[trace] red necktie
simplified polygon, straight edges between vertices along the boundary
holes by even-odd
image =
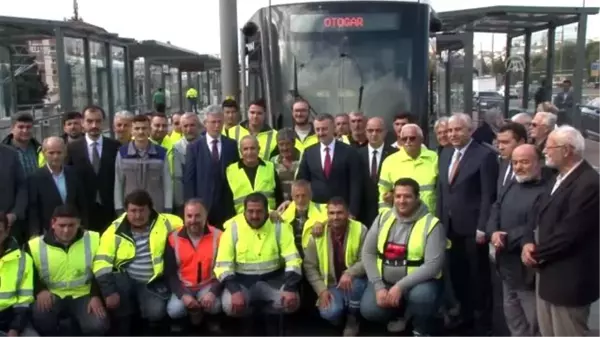
[[[329,177],[331,171],[332,161],[330,153],[330,149],[331,148],[327,147],[325,149],[325,157],[323,171],[326,178],[330,178]]]

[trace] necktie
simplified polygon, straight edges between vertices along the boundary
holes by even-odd
[[[218,141],[219,140],[216,139],[212,140],[212,146],[211,153],[212,159],[214,162],[218,162],[220,158],[217,143],[218,145]]]
[[[371,167],[371,178],[375,181],[377,182],[378,178],[378,173],[377,150],[373,150],[372,154]]]
[[[449,182],[452,183],[456,176],[458,172],[458,168],[461,156],[461,152],[460,151],[456,151],[454,157],[455,157],[454,161],[450,170]]]
[[[330,153],[330,149],[331,148],[327,147],[325,149],[325,157],[323,170],[326,178],[330,178],[329,177],[331,171],[332,161]]]
[[[96,174],[98,174],[100,167],[100,157],[98,149],[98,144],[97,142],[93,142],[92,145],[92,166]]]

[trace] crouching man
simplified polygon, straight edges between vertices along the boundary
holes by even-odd
[[[71,335],[103,335],[108,331],[109,323],[92,270],[94,258],[98,249],[100,240],[99,233],[80,229],[80,219],[75,209],[68,205],[61,205],[54,210],[51,221],[51,228],[45,235],[31,239],[28,243],[27,247],[33,259],[35,267],[34,277],[35,281],[36,301],[32,311],[33,325],[39,333],[46,336]]]
[[[318,296],[318,305],[321,317],[335,324],[342,323],[346,313],[343,336],[357,336],[359,331],[359,318],[360,302],[367,285],[367,281],[360,254],[363,242],[367,232],[367,228],[359,222],[349,219],[349,212],[343,199],[336,197],[330,200],[327,206],[327,220],[323,234],[317,237],[311,237],[305,250],[304,268],[307,279]]]
[[[270,221],[268,214],[268,200],[262,193],[253,192],[244,199],[244,218],[238,217],[227,227],[220,240],[215,270],[216,277],[226,286],[223,295],[223,310],[228,316],[239,317],[248,317],[254,308],[267,316],[267,328],[284,328],[272,322],[280,322],[281,315],[295,312],[299,306],[298,285],[302,277],[301,266],[302,262],[294,241],[293,230],[289,224]],[[251,319],[244,320],[246,330],[250,330]],[[280,329],[276,331],[268,331],[268,335],[280,335]]]
[[[150,194],[143,190],[135,190],[125,198],[125,213],[116,220],[106,229],[101,238],[97,256],[94,260],[93,270],[98,282],[108,310],[114,315],[115,335],[131,335],[132,319],[135,312],[139,310],[140,316],[145,321],[143,333],[154,335],[162,330],[161,320],[166,316],[166,305],[170,295],[167,285],[164,279],[164,251],[168,243],[168,237],[171,232],[181,227],[183,223],[173,223],[165,215],[157,213],[153,208],[153,203]]]
[[[24,251],[20,247],[16,240],[9,235],[10,230],[8,218],[4,213],[0,212],[0,273],[2,280],[0,284],[0,335],[13,336],[38,336],[35,331],[29,328],[29,306],[34,300],[34,267],[31,257]]]
[[[165,273],[168,277],[172,294],[167,306],[167,313],[174,320],[183,319],[188,313],[193,325],[200,325],[203,320],[205,314],[212,315],[205,320],[211,336],[220,334],[220,326],[215,315],[221,313],[221,297],[222,287],[220,282],[214,277],[213,270],[220,238],[222,232],[214,227],[207,224],[207,212],[201,201],[196,199],[190,199],[185,205],[183,210],[184,216],[184,227],[172,233],[169,237],[169,243],[165,251]]]
[[[394,208],[380,214],[375,220],[366,236],[362,252],[362,260],[370,282],[361,301],[361,315],[369,321],[388,323],[388,330],[395,332],[404,330],[405,319],[412,318],[413,335],[432,335],[437,331],[437,321],[436,316],[439,309],[442,292],[441,273],[443,265],[446,245],[445,233],[440,223],[420,200],[418,183],[410,178],[400,178],[393,186]]]

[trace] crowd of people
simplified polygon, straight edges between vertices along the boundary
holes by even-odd
[[[64,133],[38,141],[32,137],[33,117],[25,112],[13,116],[11,132],[0,144],[0,331],[8,336],[97,335],[160,335],[183,332],[202,326],[208,334],[271,335],[293,334],[293,327],[323,319],[344,336],[355,336],[371,326],[417,336],[443,334],[493,335],[493,291],[502,292],[505,323],[512,336],[584,336],[591,304],[599,298],[599,175],[583,157],[585,142],[580,132],[567,124],[556,127],[556,115],[549,112],[516,115],[508,122],[488,119],[478,127],[467,114],[458,113],[435,120],[436,148],[427,148],[423,131],[409,112],[396,115],[390,128],[381,117],[366,118],[362,113],[311,116],[308,102],[298,99],[292,106],[293,127],[274,130],[267,122],[264,101],[250,102],[245,121],[236,102],[228,98],[222,104],[206,107],[202,123],[195,112],[135,115],[125,111],[115,114],[112,139],[103,135],[107,117],[98,105],[63,115]],[[493,276],[499,275],[501,289],[493,289]]]

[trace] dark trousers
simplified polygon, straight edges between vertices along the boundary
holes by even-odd
[[[480,335],[487,335],[491,333],[492,329],[492,302],[493,296],[491,282],[491,276],[488,247],[487,243],[482,245],[476,244],[474,232],[472,236],[464,236],[458,235],[450,230],[448,234],[452,244],[449,254],[450,275],[454,292],[457,299],[460,304],[461,317],[469,326],[473,322],[474,333]]]
[[[88,229],[101,233],[117,218],[115,211],[112,206],[108,207],[95,202],[94,204],[90,205],[89,214]]]
[[[79,334],[93,336],[104,335],[109,328],[109,321],[107,317],[101,318],[92,313],[88,313],[88,307],[91,297],[88,295],[77,298],[66,298],[62,299],[55,295],[51,295],[53,304],[51,310],[47,312],[40,311],[35,303],[32,307],[32,313],[33,325],[40,334],[45,336],[62,335],[66,336]],[[73,321],[68,321],[68,326],[63,327],[61,323],[66,320],[75,320]],[[61,329],[66,327],[67,332]]]
[[[156,102],[155,107],[156,112],[161,113],[165,113],[166,111],[166,104],[164,103],[157,103]]]

